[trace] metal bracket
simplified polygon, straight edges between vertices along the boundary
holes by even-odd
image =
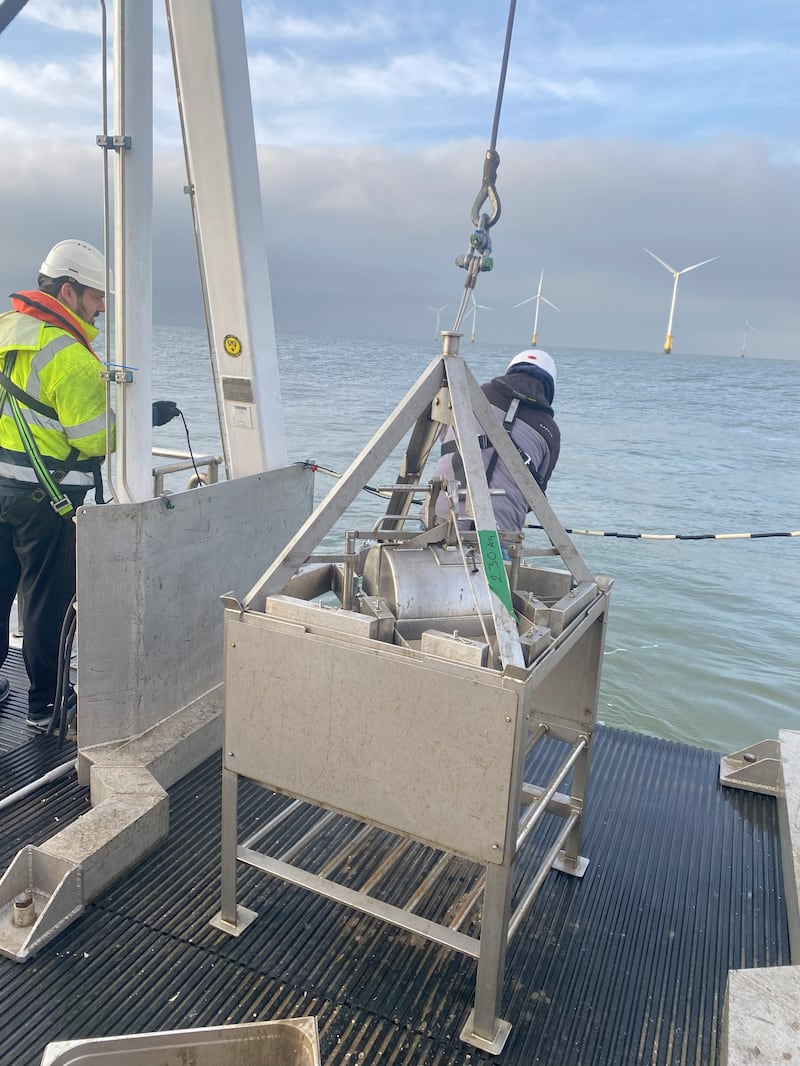
[[[0,881],[0,954],[18,962],[26,961],[84,911],[84,879],[82,866],[68,858],[50,854],[38,847],[26,845],[16,856]]]
[[[780,745],[778,739],[760,741],[752,746],[721,757],[719,781],[721,785],[769,795],[780,796],[782,792],[780,769]]]
[[[117,384],[128,384],[133,382],[133,371],[130,369],[117,369],[113,371],[107,370],[100,371],[100,379],[106,381],[112,381]]]
[[[100,134],[96,136],[96,145],[104,149],[131,149],[132,145],[132,140],[130,136],[126,135],[114,135]]]

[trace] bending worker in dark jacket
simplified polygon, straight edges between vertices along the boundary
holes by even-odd
[[[553,415],[553,403],[556,381],[556,364],[547,352],[537,349],[521,351],[511,360],[505,374],[482,385],[482,389],[541,489],[545,491],[558,459],[560,450],[560,432]],[[481,436],[482,455],[490,489],[503,490],[503,494],[490,497],[502,545],[507,548],[524,526],[529,508],[527,502],[487,438]],[[465,483],[463,465],[455,444],[453,429],[448,429],[443,439],[441,456],[433,476]],[[446,495],[440,494],[436,506],[437,518],[447,518],[449,505]]]

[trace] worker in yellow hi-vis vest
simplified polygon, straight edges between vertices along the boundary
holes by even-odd
[[[102,253],[86,242],[72,239],[59,242],[50,250],[40,268],[37,290],[11,294],[12,310],[0,315],[0,666],[8,655],[10,609],[18,590],[24,603],[23,655],[29,679],[27,725],[45,731],[51,721],[58,678],[58,650],[61,627],[75,593],[75,527],[71,516],[94,485],[96,502],[103,502],[100,468],[107,449],[107,422],[110,417],[111,443],[113,448],[113,412],[107,412],[106,385],[101,375],[103,365],[91,347],[98,331],[94,321],[105,311],[106,291],[113,283]],[[0,676],[0,703],[9,696],[9,680]]]

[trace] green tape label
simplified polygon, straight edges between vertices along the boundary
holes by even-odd
[[[512,602],[511,593],[498,534],[496,530],[478,530],[478,538],[485,571],[489,587],[504,605],[512,616],[516,618]]]

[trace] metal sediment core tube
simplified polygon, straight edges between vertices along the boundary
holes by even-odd
[[[454,626],[467,630],[471,621],[477,625],[479,612],[491,616],[491,605],[483,574],[478,572],[480,561],[477,555],[474,560],[476,575],[472,584],[468,581],[460,552],[435,546],[420,549],[388,546],[377,546],[370,549],[365,559],[363,583],[365,592],[385,602],[397,620],[451,619]]]

